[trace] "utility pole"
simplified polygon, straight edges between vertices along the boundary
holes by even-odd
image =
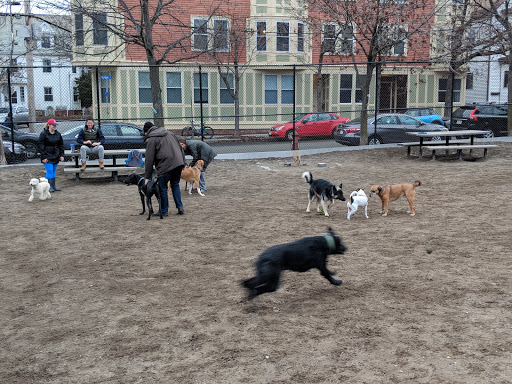
[[[26,51],[26,68],[27,90],[27,104],[29,112],[29,131],[34,133],[35,129],[36,114],[35,109],[34,82],[33,61],[33,34],[32,30],[31,19],[30,0],[24,0],[25,25],[28,29],[29,37],[25,39]]]

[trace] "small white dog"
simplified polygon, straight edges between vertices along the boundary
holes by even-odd
[[[351,216],[357,211],[358,207],[364,207],[365,213],[365,217],[368,218],[367,211],[368,202],[368,198],[365,193],[363,189],[359,189],[354,191],[350,193],[350,199],[347,203],[348,212],[347,215],[347,219],[350,220]]]
[[[32,178],[29,183],[32,189],[31,194],[28,200],[30,202],[32,202],[35,196],[39,196],[39,200],[43,200],[50,199],[51,195],[49,191],[50,187],[48,181],[44,176],[39,178]]]

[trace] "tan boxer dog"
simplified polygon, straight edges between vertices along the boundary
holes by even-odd
[[[188,183],[188,193],[191,194],[192,192],[193,183],[195,183],[199,195],[205,196],[201,191],[199,184],[201,172],[203,169],[204,164],[203,160],[198,160],[193,167],[188,167],[183,169],[181,173],[181,179],[185,180],[185,191]],[[171,191],[169,187],[169,195],[171,195]]]
[[[415,192],[415,188],[422,185],[422,181],[416,179],[415,184],[406,183],[391,185],[373,185],[370,190],[370,198],[377,194],[380,198],[382,203],[382,208],[381,210],[382,216],[387,216],[388,212],[389,202],[397,200],[400,197],[404,195],[407,199],[410,206],[410,211],[406,211],[412,215],[410,216],[415,216],[415,207],[414,202]]]

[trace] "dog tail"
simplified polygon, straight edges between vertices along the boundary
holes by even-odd
[[[313,176],[312,176],[311,172],[307,171],[302,174],[302,178],[304,178],[305,179],[307,183],[311,184],[313,180]]]
[[[419,180],[417,180],[416,179],[415,184],[416,182],[415,187],[423,185],[421,184],[423,183]]]

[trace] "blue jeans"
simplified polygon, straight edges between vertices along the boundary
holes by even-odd
[[[47,163],[43,163],[46,171],[46,178],[49,179],[54,179],[56,176],[56,171],[58,164]]]
[[[170,180],[171,190],[176,208],[179,210],[183,210],[183,205],[181,199],[181,194],[179,185],[181,173],[183,166],[180,166],[170,171],[158,176],[158,184],[160,188],[161,192],[161,197],[162,205],[161,210],[163,214],[167,214],[169,209],[168,194],[168,190],[167,185]]]

